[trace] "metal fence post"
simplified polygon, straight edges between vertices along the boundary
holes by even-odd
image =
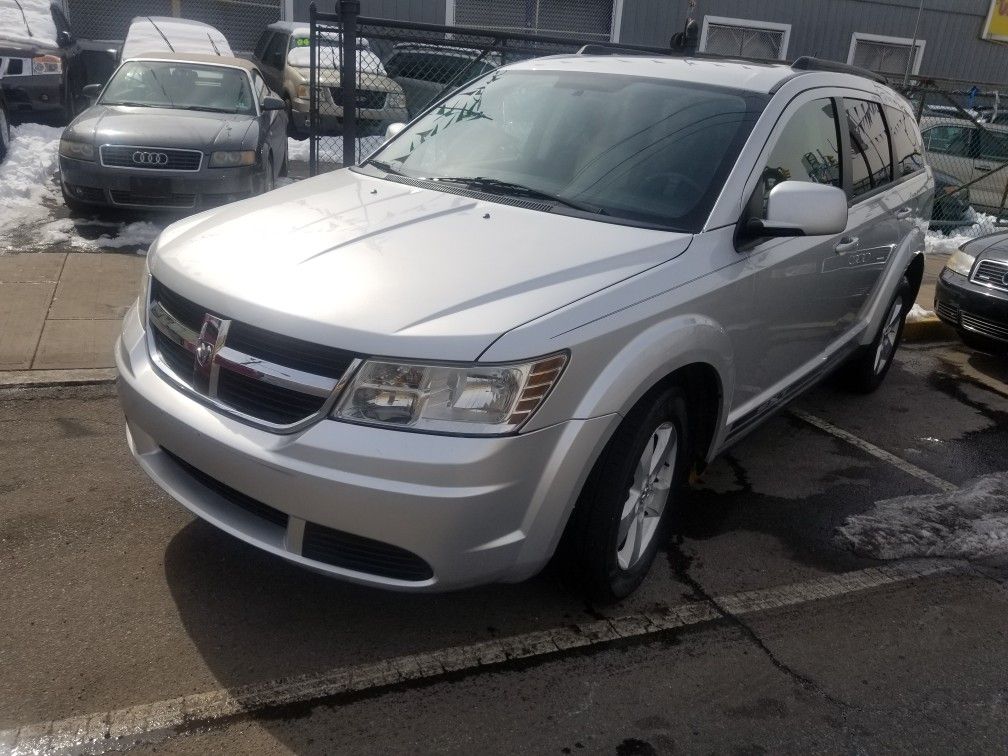
[[[355,164],[357,159],[356,141],[357,129],[356,106],[357,92],[357,19],[360,12],[360,0],[340,0],[339,6],[341,22],[341,71],[340,82],[342,97],[343,166],[347,167]]]
[[[318,97],[317,93],[318,79],[317,17],[317,8],[315,2],[312,2],[309,7],[310,33],[309,37],[310,61],[309,90],[309,176],[315,176],[318,172]]]

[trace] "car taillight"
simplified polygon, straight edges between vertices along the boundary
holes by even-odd
[[[49,74],[57,74],[62,72],[62,58],[52,55],[35,56],[32,60],[32,70],[34,75]]]

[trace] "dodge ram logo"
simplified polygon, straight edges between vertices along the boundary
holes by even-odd
[[[193,378],[193,385],[196,390],[211,397],[216,397],[219,368],[217,361],[217,355],[225,342],[230,324],[230,320],[223,319],[208,313],[204,317],[203,323],[196,342],[194,352],[195,360]]]
[[[131,159],[134,164],[155,167],[167,165],[169,158],[168,153],[160,152],[141,151],[139,150],[132,153]]]

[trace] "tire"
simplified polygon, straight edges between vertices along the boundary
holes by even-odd
[[[909,282],[904,278],[891,299],[877,333],[871,344],[860,348],[844,367],[841,374],[842,382],[848,389],[858,393],[868,394],[874,391],[882,384],[891,366],[902,337],[906,316],[912,304],[911,288]]]
[[[602,453],[585,484],[563,539],[560,556],[568,575],[582,587],[592,602],[610,603],[626,597],[639,587],[650,570],[659,546],[665,542],[670,513],[679,502],[691,457],[691,433],[685,392],[679,386],[669,386],[645,396],[623,421]]]
[[[279,176],[284,178],[288,177],[289,173],[289,161],[287,153],[285,152],[282,164],[281,165],[279,173]]]
[[[7,113],[1,102],[0,104],[0,162],[3,162],[7,155],[11,141],[11,131]]]

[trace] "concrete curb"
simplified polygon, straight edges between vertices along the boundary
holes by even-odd
[[[98,368],[96,369],[34,370],[8,371],[0,371],[0,388],[37,388],[67,386],[76,386],[110,384],[114,383],[117,377],[117,370],[113,368]]]
[[[958,336],[954,329],[936,317],[930,317],[905,323],[902,339],[905,342],[928,342],[951,341],[957,340]]]

